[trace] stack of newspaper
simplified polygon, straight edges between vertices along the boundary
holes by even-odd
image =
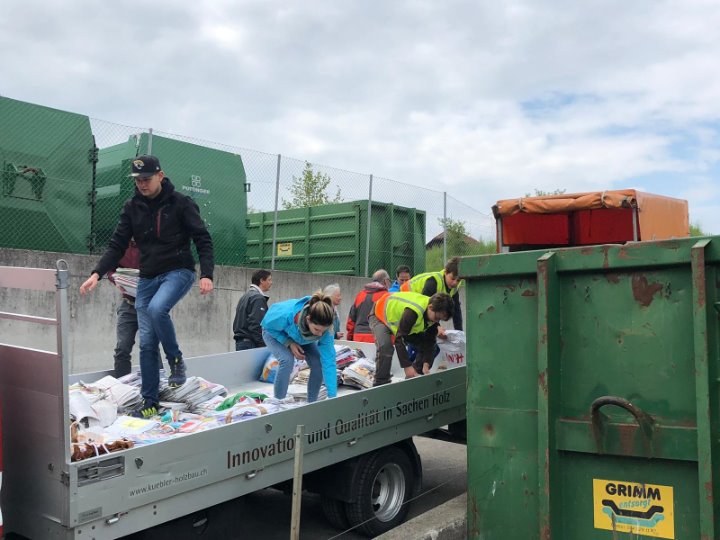
[[[288,386],[288,396],[292,396],[296,399],[301,400],[307,400],[307,384],[299,384],[293,383]],[[319,391],[318,400],[327,399],[327,391],[326,386],[322,385]]]
[[[134,297],[136,296],[138,279],[139,279],[139,270],[127,268],[117,268],[114,273],[113,277],[116,286],[122,289],[127,294]]]
[[[374,379],[375,369],[375,362],[366,358],[360,358],[347,367],[342,372],[342,376],[343,384],[356,387],[361,389],[372,387]]]
[[[177,388],[172,388],[167,385],[165,380],[161,385],[160,392],[160,397],[162,401],[174,403],[184,403],[191,412],[195,412],[201,403],[220,395],[227,396],[227,391],[225,387],[219,384],[210,382],[198,376],[190,376],[183,385]]]
[[[335,344],[336,360],[337,368],[342,369],[350,364],[356,360],[357,356],[356,351],[345,345]]]
[[[107,399],[111,400],[119,411],[124,411],[133,409],[140,403],[141,399],[140,390],[138,386],[132,385],[108,375],[91,384],[84,384],[87,388],[101,393],[105,395]]]

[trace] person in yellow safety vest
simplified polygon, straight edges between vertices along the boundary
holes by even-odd
[[[454,330],[463,330],[463,322],[461,310],[460,299],[458,292],[461,280],[459,276],[459,257],[454,257],[448,260],[443,270],[436,272],[428,272],[417,275],[403,283],[400,290],[404,292],[413,292],[422,294],[429,297],[438,292],[443,292],[449,294],[452,298],[454,303],[454,307],[452,315]],[[442,340],[445,336],[445,331],[441,326],[438,330],[438,335]]]
[[[376,366],[374,386],[379,386],[391,382],[391,365],[393,353],[393,336],[394,338],[394,348],[407,379],[420,374],[416,366],[421,366],[420,371],[428,373],[433,362],[435,345],[438,329],[438,321],[448,321],[453,310],[453,300],[449,295],[441,292],[429,297],[413,292],[399,292],[385,295],[376,301],[374,310],[367,318],[374,337],[376,346]],[[418,352],[418,359],[414,365],[409,361],[406,343],[413,343]]]

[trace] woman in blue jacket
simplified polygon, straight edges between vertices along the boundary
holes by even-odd
[[[308,385],[308,402],[316,402],[324,378],[328,396],[333,399],[337,394],[337,374],[333,332],[334,308],[330,297],[318,292],[311,296],[275,303],[268,310],[262,322],[263,338],[268,349],[279,361],[278,371],[274,383],[274,398],[282,399],[286,397],[295,359],[306,361],[311,370]]]

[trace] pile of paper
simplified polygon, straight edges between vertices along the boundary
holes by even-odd
[[[337,368],[341,369],[347,366],[353,362],[357,359],[357,355],[356,351],[345,345],[341,345],[335,344],[336,360]]]
[[[93,383],[84,385],[89,388],[97,389],[106,393],[110,400],[114,402],[119,410],[127,410],[135,408],[141,401],[140,391],[139,387],[125,383],[120,380],[108,375]]]
[[[372,387],[374,379],[375,369],[375,362],[366,358],[360,358],[342,371],[342,376],[343,384],[363,389]]]
[[[288,396],[292,396],[294,398],[299,400],[303,400],[307,401],[307,384],[293,384],[288,385]],[[327,392],[326,388],[323,384],[319,391],[317,400],[327,399]]]
[[[117,268],[112,277],[116,286],[121,289],[125,293],[131,296],[135,297],[137,292],[137,287],[139,276],[139,270],[126,268]]]
[[[201,403],[205,402],[217,396],[226,396],[227,392],[226,388],[219,384],[210,382],[198,376],[190,376],[183,385],[177,388],[172,388],[168,386],[166,380],[161,380],[160,393],[161,400],[169,402],[185,403],[191,412],[195,412]]]

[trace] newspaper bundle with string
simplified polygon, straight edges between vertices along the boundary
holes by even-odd
[[[138,280],[139,280],[139,270],[130,268],[117,268],[113,274],[113,278],[115,285],[123,290],[128,296],[136,297]]]

